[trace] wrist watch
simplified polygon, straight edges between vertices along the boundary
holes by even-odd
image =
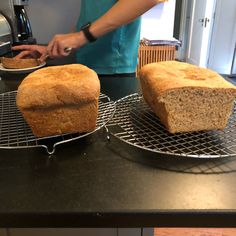
[[[97,40],[97,38],[93,36],[89,30],[89,29],[91,25],[91,23],[89,22],[87,23],[81,27],[81,31],[82,31],[89,42],[93,42]]]

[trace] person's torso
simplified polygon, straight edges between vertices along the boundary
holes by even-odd
[[[102,74],[130,73],[135,72],[136,67],[137,63],[137,55],[140,36],[140,17],[134,21],[111,32],[101,37],[94,43],[90,43],[78,50],[77,55],[77,62],[88,66],[96,71],[97,73]],[[88,22],[93,22],[101,16],[111,8],[118,0],[101,0],[97,1],[91,0],[81,0],[81,11],[79,19],[77,25],[77,30],[80,30],[81,26],[82,26]]]

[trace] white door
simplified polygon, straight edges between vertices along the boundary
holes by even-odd
[[[192,64],[203,67],[207,67],[208,54],[212,29],[213,21],[214,18],[215,0],[192,0],[191,9],[191,16],[189,28],[189,40],[188,44],[187,51],[186,61]]]
[[[216,7],[216,11],[213,30],[211,44],[211,49],[209,55],[209,61],[208,68],[209,68],[221,74],[236,74],[236,51],[234,50],[236,45],[236,0],[217,0]]]

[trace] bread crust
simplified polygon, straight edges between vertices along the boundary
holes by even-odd
[[[96,128],[96,122],[98,114],[98,101],[100,93],[100,82],[96,73],[87,67],[79,64],[70,64],[72,65],[55,66],[43,68],[36,71],[30,74],[23,80],[18,89],[17,93],[16,102],[17,106],[22,113],[25,119],[31,128],[35,136],[40,137],[50,136],[59,134],[89,132]]]
[[[205,68],[201,68],[194,65],[182,62],[174,61],[165,61],[163,62],[153,63],[145,65],[141,70],[139,76],[141,80],[145,79],[146,83],[150,83],[153,88],[155,88],[156,93],[159,95],[169,90],[174,90],[180,88],[186,87],[199,88],[208,90],[214,88],[223,90],[227,89],[227,92],[231,92],[235,95],[236,94],[235,90],[235,86],[225,80],[224,78],[214,71]]]
[[[37,59],[29,58],[31,59],[21,59],[13,58],[1,57],[1,62],[3,67],[9,69],[20,69],[36,67],[36,66],[40,65],[40,61]]]
[[[217,73],[211,70],[202,68],[186,63],[174,61],[165,61],[167,62],[152,63],[144,66],[141,70],[139,75],[143,96],[145,100],[158,117],[165,126],[169,132],[173,133],[198,131],[205,130],[224,129],[227,124],[228,119],[232,111],[233,103],[236,96],[236,87],[227,81]]]
[[[26,109],[27,108],[43,108],[55,106],[71,105],[76,104],[86,103],[90,101],[96,100],[99,96],[100,92],[100,82],[96,73],[96,72],[83,65],[79,64],[69,64],[71,65],[56,66],[46,67],[35,71],[30,74],[23,80],[18,89],[17,96],[17,103],[18,107]],[[33,96],[31,95],[33,90]]]

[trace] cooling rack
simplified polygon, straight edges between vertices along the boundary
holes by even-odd
[[[160,122],[159,118],[153,113],[143,99],[141,95],[137,94],[133,94],[116,101],[116,112],[114,116],[107,126],[111,134],[122,141],[139,148],[160,154],[162,155],[155,155],[158,157],[162,156],[175,157],[202,158],[200,159],[213,158],[234,157],[236,154],[236,107],[235,107],[232,115],[229,120],[228,125],[224,131],[212,131],[188,133],[170,134]]]
[[[80,134],[78,133],[53,136],[45,138],[36,138],[31,131],[30,127],[28,125],[25,121],[20,112],[16,106],[16,91],[0,94],[0,148],[6,149],[19,148],[26,148],[41,147],[45,148],[48,154],[51,155],[55,152],[56,148],[59,144],[66,143],[89,135],[97,131],[106,125],[107,122],[111,119],[115,112],[115,102],[111,101],[109,97],[102,93],[99,98],[99,106],[97,122],[95,130],[91,132]]]

